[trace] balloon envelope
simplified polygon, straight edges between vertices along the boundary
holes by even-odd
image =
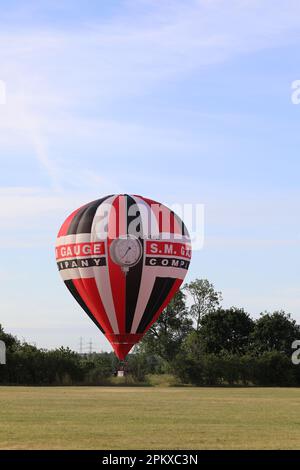
[[[76,210],[65,220],[57,236],[56,249],[56,257],[58,268],[66,286],[84,310],[111,343],[118,358],[124,360],[131,348],[137,343],[156,320],[179,288],[187,272],[191,256],[190,238],[186,228],[180,218],[164,205],[141,196],[121,195],[111,195],[91,202]]]

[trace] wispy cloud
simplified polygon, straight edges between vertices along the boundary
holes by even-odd
[[[49,132],[52,140],[65,130],[65,138],[78,136],[78,132],[100,136],[105,139],[110,135],[117,136],[137,134],[139,125],[115,121],[106,117],[108,104],[116,106],[118,100],[147,94],[152,89],[165,81],[186,77],[194,71],[232,59],[239,55],[261,49],[294,42],[300,25],[300,5],[298,1],[288,0],[282,9],[282,2],[269,0],[265,2],[238,0],[226,1],[222,0],[200,1],[193,0],[186,2],[160,2],[144,1],[123,3],[122,12],[102,21],[100,17],[76,17],[67,29],[63,29],[50,22],[41,28],[32,24],[27,28],[28,15],[23,7],[18,9],[19,18],[25,15],[25,23],[16,30],[9,21],[0,34],[0,57],[4,80],[7,84],[8,102],[5,110],[0,110],[0,128],[9,130],[9,142],[13,147],[22,134],[31,146],[36,159],[48,176],[51,187],[55,190],[61,190],[60,163],[48,146]],[[95,108],[96,117],[81,119],[86,107]],[[34,15],[39,15],[39,10],[34,2],[31,9]],[[157,130],[155,137],[148,132],[149,141],[158,141]],[[70,160],[70,154],[64,158]],[[55,3],[52,8],[59,8]]]

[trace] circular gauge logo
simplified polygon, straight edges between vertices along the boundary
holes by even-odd
[[[113,261],[117,264],[123,267],[131,267],[137,264],[140,260],[142,256],[142,246],[140,242],[137,238],[132,235],[128,235],[122,236],[116,239],[111,243],[110,250],[110,254]]]

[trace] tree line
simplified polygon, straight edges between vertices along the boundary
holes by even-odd
[[[294,341],[300,339],[300,329],[295,320],[282,310],[273,312],[263,312],[257,319],[253,319],[243,308],[222,308],[222,296],[207,279],[197,279],[184,286],[175,296],[156,322],[128,357],[126,363],[127,376],[122,383],[129,385],[138,384],[146,384],[150,375],[172,374],[176,379],[177,384],[189,384],[201,386],[224,386],[228,385],[247,386],[300,386],[300,366],[293,364],[291,357],[293,352],[292,345]],[[7,351],[7,366],[0,366],[0,384],[53,385],[105,385],[114,383],[113,375],[118,367],[118,361],[113,353],[94,353],[90,355],[82,355],[63,347],[53,350],[41,349],[24,342],[5,332],[0,325],[0,339],[6,343]]]

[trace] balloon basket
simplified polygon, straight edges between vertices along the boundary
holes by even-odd
[[[120,361],[115,375],[118,377],[125,377],[127,374],[127,362],[123,361]]]

